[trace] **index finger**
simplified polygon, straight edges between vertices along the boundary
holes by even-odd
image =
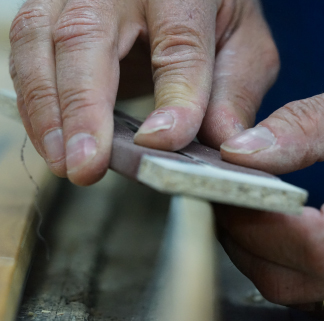
[[[23,98],[24,104],[19,101],[19,106],[23,105],[27,107],[23,111],[26,128],[31,139],[40,153],[46,160],[49,166],[54,173],[60,176],[65,176],[65,164],[61,116],[56,85],[54,49],[52,38],[52,27],[62,9],[65,0],[51,1],[29,0],[22,7],[13,22],[11,27],[10,36],[12,51],[12,67],[15,71],[14,80],[16,84],[16,90],[22,93],[18,95]]]
[[[134,42],[140,31],[140,27],[133,22],[136,12],[125,22],[118,1],[112,0],[105,1],[69,0],[64,9],[55,27],[54,34],[54,39],[56,54],[56,67],[58,90],[63,123],[63,131],[66,149],[67,174],[70,180],[79,185],[88,185],[96,182],[104,175],[108,167],[111,149],[113,130],[113,114],[119,79],[119,60]],[[123,28],[128,30],[127,36],[121,32]],[[131,11],[131,6],[127,9]]]

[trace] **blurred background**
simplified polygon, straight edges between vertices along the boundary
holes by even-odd
[[[11,82],[8,70],[8,60],[10,49],[8,36],[11,23],[15,15],[24,1],[22,0],[0,0],[0,88],[9,89],[13,90],[13,86]]]
[[[257,123],[265,118],[275,110],[283,106],[288,102],[302,99],[323,93],[324,91],[324,63],[323,65],[324,51],[323,33],[324,27],[324,1],[286,0],[262,0],[265,15],[272,31],[274,38],[279,50],[281,61],[281,70],[277,82],[265,97],[257,118]],[[324,196],[320,186],[324,179],[324,163],[318,163],[308,168],[294,173],[282,175],[282,179],[305,189],[309,191],[309,205],[319,208],[324,201]]]

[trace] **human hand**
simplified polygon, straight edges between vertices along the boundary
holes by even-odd
[[[13,21],[10,34],[12,50],[10,68],[18,98],[18,107],[27,132],[35,147],[55,174],[68,177],[72,182],[81,185],[89,185],[99,180],[108,168],[113,132],[113,111],[119,82],[119,61],[125,57],[138,37],[150,43],[153,76],[155,87],[155,110],[147,119],[135,137],[135,143],[149,147],[167,150],[177,150],[188,144],[196,135],[204,118],[200,136],[215,146],[234,134],[253,125],[254,115],[265,93],[275,80],[279,66],[277,51],[263,17],[257,0],[185,0],[27,0]]]
[[[301,216],[291,216],[283,214],[257,211],[226,206],[215,205],[215,211],[217,218],[219,239],[225,250],[237,268],[252,281],[264,297],[271,302],[284,305],[306,304],[323,301],[324,295],[324,241],[324,212],[306,206]]]
[[[270,301],[286,305],[311,303],[324,300],[324,206],[319,210],[308,207],[304,208],[302,216],[291,216],[275,213],[271,213],[226,207],[216,210],[219,224],[222,243],[233,261],[245,275],[251,279],[263,295]],[[221,149],[223,159],[237,164],[249,166],[275,174],[281,174],[301,169],[324,159],[324,132],[321,125],[324,118],[324,95],[319,95],[311,98],[290,103],[274,112],[271,116],[253,128],[234,136],[223,143]]]

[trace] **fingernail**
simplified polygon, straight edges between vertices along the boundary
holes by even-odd
[[[169,129],[173,126],[174,122],[174,118],[173,117],[170,113],[164,112],[159,112],[155,114],[154,114],[144,122],[136,134],[136,135],[143,134],[148,134],[156,132],[161,130],[165,130]]]
[[[78,133],[68,140],[66,147],[66,155],[67,153],[66,161],[68,173],[76,171],[87,163],[96,155],[97,149],[97,142],[95,138],[91,135],[84,133]]]
[[[257,152],[261,150],[267,149],[272,146],[276,143],[276,139],[272,132],[268,128],[259,126],[254,128],[249,129],[232,137],[223,143],[221,146],[222,149],[228,152],[242,154],[251,154]]]
[[[58,161],[64,157],[65,153],[64,147],[64,143],[62,129],[57,129],[50,132],[44,137],[44,142],[43,140],[47,161],[51,162],[55,162]]]

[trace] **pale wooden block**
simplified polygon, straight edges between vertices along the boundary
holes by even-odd
[[[172,199],[170,210],[170,216],[166,236],[164,253],[161,258],[162,268],[157,287],[157,293],[152,304],[153,305],[151,319],[159,321],[214,321],[219,319],[219,313],[215,309],[218,305],[213,301],[217,300],[215,277],[216,273],[215,267],[216,257],[213,212],[211,205],[205,201],[189,197],[179,196]]]
[[[278,179],[263,177],[221,169],[210,165],[197,165],[184,163],[177,161],[147,155],[142,158],[140,167],[137,176],[138,180],[162,192],[173,194],[180,194],[189,195],[202,198],[210,201],[268,211],[275,211],[290,214],[301,214],[303,207],[308,195],[307,191],[284,182]]]

